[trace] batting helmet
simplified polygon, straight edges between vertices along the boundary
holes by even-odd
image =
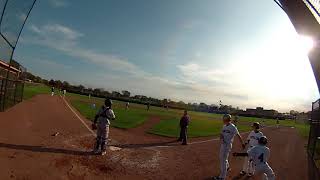
[[[226,114],[223,116],[223,120],[229,120],[230,122],[231,118],[231,115],[230,114]]]
[[[257,129],[261,128],[260,127],[260,123],[259,122],[255,122],[251,125]]]
[[[112,105],[112,100],[110,99],[105,99],[105,105],[109,107]]]
[[[268,140],[266,136],[263,136],[259,138],[258,143],[262,145],[266,145],[268,142]]]

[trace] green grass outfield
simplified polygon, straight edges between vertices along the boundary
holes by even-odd
[[[151,106],[148,112],[145,105],[130,103],[130,109],[125,111],[125,102],[118,101],[114,101],[114,105],[113,108],[117,117],[116,120],[112,121],[112,126],[114,127],[126,129],[137,127],[152,117],[158,117],[162,120],[152,128],[146,132],[163,136],[173,137],[177,137],[179,133],[179,121],[183,111],[179,110],[171,109],[168,110],[163,108]],[[215,136],[219,134],[222,126],[221,119],[222,115],[209,113],[197,112],[190,111],[189,113],[191,120],[188,131],[189,138],[190,137]],[[83,116],[92,121],[94,118],[95,114],[102,104],[104,99],[100,98],[92,97],[90,99],[86,96],[71,93],[67,93],[67,97],[70,99],[71,105],[79,111]],[[248,125],[253,122],[259,122],[265,125],[275,125],[277,120],[251,117],[240,117],[238,128],[240,132],[248,131],[252,128]],[[50,94],[50,87],[39,84],[26,84],[24,90],[24,99],[28,99],[37,94]],[[279,125],[285,126],[296,127],[301,135],[308,138],[309,129],[309,125],[303,124],[296,124],[291,120],[281,120]],[[96,108],[92,108],[92,104],[96,104]]]
[[[24,100],[29,99],[38,94],[47,94],[51,93],[51,91],[50,87],[47,86],[42,84],[25,83],[24,90],[23,98]]]
[[[116,114],[117,118],[116,120],[112,122],[112,126],[125,129],[137,127],[145,121],[154,116],[159,117],[162,121],[146,132],[163,136],[173,137],[177,137],[179,133],[179,121],[183,111],[172,109],[167,110],[159,107],[151,107],[149,111],[146,111],[146,106],[138,104],[130,103],[130,110],[125,110],[125,102],[118,101],[114,101],[114,105],[113,108]],[[190,111],[189,114],[191,118],[191,122],[189,126],[188,133],[189,137],[215,136],[219,134],[222,126],[221,119],[222,115],[216,114]],[[71,104],[83,115],[89,120],[93,120],[94,117],[97,110],[103,103],[103,99],[93,97],[90,99],[86,96],[74,94],[68,94],[71,100]],[[251,130],[249,124],[253,122],[259,122],[265,125],[276,125],[276,120],[272,119],[266,119],[251,117],[240,117],[240,123],[238,125],[239,132],[243,132]],[[308,137],[309,126],[304,124],[296,124],[291,120],[281,120],[279,125],[286,126],[296,126],[302,136]],[[96,109],[92,108],[92,103],[96,103]]]

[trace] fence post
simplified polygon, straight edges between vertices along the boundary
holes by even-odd
[[[15,88],[14,91],[14,99],[13,100],[15,105],[16,103],[16,99],[17,87],[17,83],[19,82],[16,81],[12,81],[15,83],[13,83]]]
[[[5,109],[6,99],[7,83],[7,78],[5,78],[4,80],[3,78],[2,91],[3,89],[2,102],[2,111],[6,110]]]
[[[0,112],[3,111],[3,102],[4,104],[3,98],[4,94],[2,93],[4,93],[3,88],[4,81],[2,78],[0,81],[1,81],[0,92]]]
[[[22,86],[21,93],[21,97],[20,102],[24,101],[23,100],[24,94],[24,89],[25,81],[22,81]]]

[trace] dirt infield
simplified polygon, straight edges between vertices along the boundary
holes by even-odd
[[[155,117],[138,128],[126,130],[111,128],[110,136],[112,139],[111,143],[123,149],[116,151],[109,150],[107,155],[103,157],[91,155],[90,151],[92,146],[94,137],[81,123],[60,97],[56,96],[39,95],[12,108],[0,114],[0,180],[14,179],[109,179],[210,179],[210,177],[219,173],[219,164],[218,157],[219,141],[212,141],[191,144],[186,147],[174,142],[175,138],[166,138],[145,133],[146,130],[160,120]],[[270,141],[271,156],[270,163],[276,174],[278,180],[298,180],[307,179],[307,159],[304,147],[306,141],[300,137],[294,128],[272,128],[263,129]],[[228,179],[248,179],[245,177],[237,177],[242,164],[242,159],[231,157],[230,164],[232,169],[229,175]],[[196,142],[210,138],[195,138],[190,141]],[[234,150],[240,150],[238,143],[235,143]]]

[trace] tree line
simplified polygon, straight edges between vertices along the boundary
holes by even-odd
[[[54,87],[58,89],[64,89],[68,92],[84,95],[105,98],[111,98],[117,100],[129,102],[134,103],[156,106],[160,107],[178,109],[183,109],[197,111],[206,112],[225,113],[234,110],[239,109],[233,107],[230,105],[223,105],[221,104],[217,105],[213,104],[209,105],[203,102],[199,103],[186,103],[182,101],[174,101],[168,98],[160,99],[152,97],[148,97],[144,95],[133,95],[129,90],[115,91],[108,91],[102,88],[90,88],[83,85],[75,85],[70,83],[66,81],[56,80],[50,79],[52,80],[47,80],[33,74],[29,72],[24,72],[23,75],[24,79],[31,81],[35,83],[41,83],[51,87]]]
[[[234,115],[253,116],[247,113],[243,110],[238,107],[234,107],[231,105],[224,105],[220,100],[218,104],[211,104],[209,105],[203,102],[199,103],[186,103],[182,101],[174,101],[168,98],[160,99],[152,97],[148,97],[144,95],[133,95],[130,91],[126,90],[118,91],[108,91],[103,88],[90,88],[83,85],[77,85],[71,84],[66,81],[56,80],[50,79],[52,80],[47,80],[40,77],[36,76],[29,72],[24,72],[22,76],[25,79],[37,83],[41,83],[46,85],[52,87],[63,90],[65,89],[67,92],[96,97],[105,98],[110,98],[116,100],[134,103],[142,104],[167,108],[179,109],[183,109],[203,112],[224,114],[225,113],[230,113]],[[300,113],[299,112],[292,110],[287,114],[295,116]]]

